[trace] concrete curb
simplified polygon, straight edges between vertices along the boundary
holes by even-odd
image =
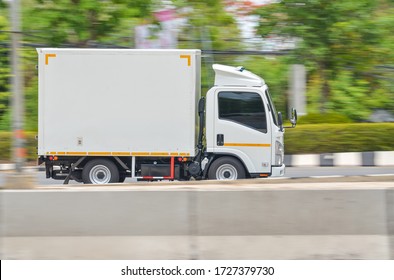
[[[288,167],[320,166],[390,166],[394,166],[394,151],[376,151],[374,152],[357,152],[335,153],[313,154],[285,155],[284,163]],[[14,164],[10,163],[6,163],[4,164],[0,164],[0,171],[5,171],[14,170]],[[29,166],[24,169],[33,170],[45,171],[44,166]]]
[[[336,153],[314,154],[289,155],[285,155],[285,165],[288,167],[318,166],[394,166],[394,151],[376,151],[374,152],[358,152]]]

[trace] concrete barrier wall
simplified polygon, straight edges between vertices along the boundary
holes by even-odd
[[[122,187],[91,189],[85,187],[63,188],[52,190],[4,190],[0,192],[1,198],[2,259],[220,259],[394,259],[394,184],[390,182],[363,183],[323,183],[262,185],[255,183],[244,185],[227,184],[213,185]]]

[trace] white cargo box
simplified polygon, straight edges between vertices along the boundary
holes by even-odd
[[[150,50],[110,49],[65,49],[43,48],[37,49],[39,56],[39,116],[38,155],[80,155],[151,156],[174,156],[178,155],[191,156],[195,155],[198,117],[197,106],[200,95],[200,66],[201,52],[197,50]]]

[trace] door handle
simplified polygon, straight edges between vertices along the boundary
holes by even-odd
[[[224,144],[224,135],[222,134],[217,134],[217,146],[223,146]]]

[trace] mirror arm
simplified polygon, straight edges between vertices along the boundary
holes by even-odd
[[[283,132],[283,120],[282,113],[280,112],[278,112],[278,124],[281,132],[282,130]]]
[[[296,126],[296,124],[292,124],[292,126],[285,126],[282,128],[295,128]]]
[[[291,113],[292,113],[292,117],[291,117],[290,121],[292,125],[293,126],[287,126],[283,128],[295,128],[297,123],[298,115],[297,117],[297,112],[295,108],[292,108]]]

